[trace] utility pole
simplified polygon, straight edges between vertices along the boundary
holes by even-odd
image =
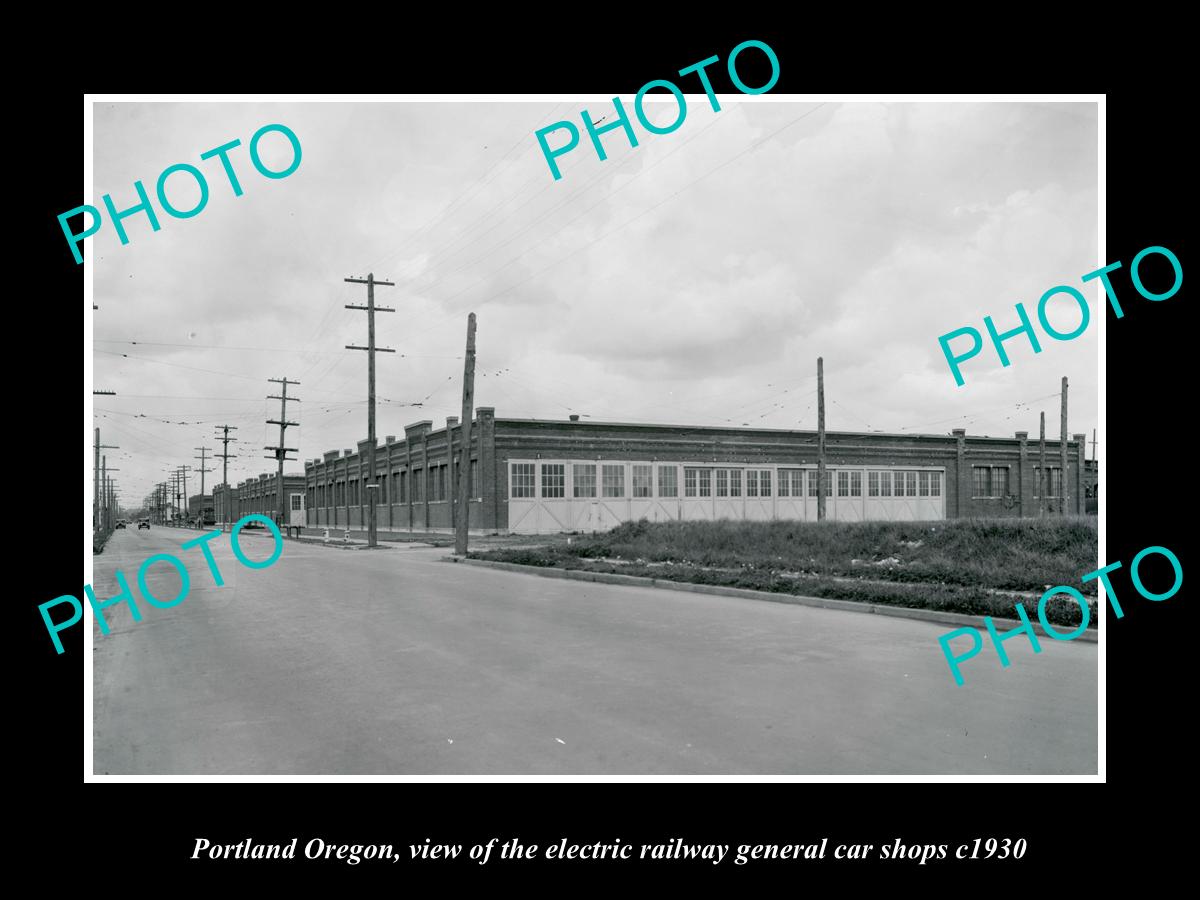
[[[100,431],[97,426],[94,430],[94,474],[93,483],[94,487],[93,510],[93,531],[97,530],[99,518],[99,465],[100,443]]]
[[[189,501],[187,489],[187,470],[191,468],[190,465],[183,465],[179,467],[179,475],[182,491],[179,513],[179,517],[186,522]]]
[[[1060,449],[1060,509],[1063,516],[1067,515],[1070,508],[1068,501],[1068,485],[1070,480],[1068,475],[1068,380],[1064,375],[1062,379],[1061,396]]]
[[[197,470],[200,474],[201,480],[200,492],[202,497],[205,492],[205,481],[204,474],[213,470],[205,467],[206,459],[206,454],[213,448],[201,447],[192,449],[199,450],[201,454],[198,458],[201,462],[201,467]]]
[[[110,481],[107,473],[117,471],[118,469],[108,469],[106,465],[106,455],[102,455],[101,460],[100,498],[102,506],[101,517],[101,528],[106,532],[111,531],[113,523],[111,512],[111,494],[109,489]]]
[[[94,505],[93,526],[94,530],[100,527],[101,519],[100,488],[100,449],[120,449],[115,445],[102,445],[100,438],[100,430],[97,426],[94,430],[95,434],[94,447]]]
[[[236,443],[238,439],[229,437],[229,431],[238,430],[236,426],[225,425],[215,427],[224,435],[219,438],[223,444],[223,453],[213,455],[223,458],[223,476],[222,480],[225,490],[225,502],[222,510],[223,514],[222,531],[229,522],[229,511],[232,499],[227,476],[228,459],[237,457],[228,453],[228,444],[232,441]]]
[[[468,316],[466,351],[464,371],[461,428],[461,449],[458,476],[458,513],[455,522],[456,530],[455,553],[461,556],[466,554],[468,545],[469,505],[470,446],[474,388],[476,317],[472,311]],[[448,431],[447,440],[452,440]]]
[[[286,447],[284,437],[286,428],[292,426],[298,427],[299,423],[287,420],[286,413],[286,405],[289,399],[295,402],[300,402],[298,397],[287,397],[287,386],[291,384],[300,385],[299,381],[291,381],[285,377],[281,379],[267,379],[273,383],[280,383],[282,387],[281,395],[268,395],[268,399],[279,399],[281,403],[281,416],[279,420],[267,420],[267,424],[278,424],[280,428],[279,446],[268,446],[263,449],[274,450],[274,458],[278,461],[277,476],[278,512],[280,529],[286,528],[287,520],[285,506],[284,475],[284,463],[287,451],[294,451],[298,452],[298,448],[292,448]]]
[[[375,352],[396,352],[388,348],[376,348],[374,312],[395,312],[393,308],[375,307],[373,291],[375,285],[394,286],[391,282],[374,280],[373,273],[369,273],[366,279],[352,278],[344,278],[345,283],[367,284],[367,306],[352,305],[346,304],[345,309],[366,310],[368,317],[368,346],[346,345],[346,349],[365,350],[368,354],[368,441],[369,481],[367,485],[368,547],[377,547],[376,494],[377,489],[375,411]]]
[[[203,528],[204,511],[205,479],[205,473],[213,470],[205,468],[206,457],[206,453],[213,448],[202,447],[194,448],[193,449],[199,450],[201,454],[199,458],[201,462],[201,466],[199,470],[201,482],[200,485],[200,510],[198,526]]]
[[[1095,462],[1096,460],[1096,453],[1097,439],[1096,441],[1097,430],[1093,428],[1093,438],[1091,442],[1092,450],[1092,461]]]
[[[819,357],[817,362],[818,384],[818,503],[817,507],[818,521],[826,519],[826,482],[827,478],[826,465],[825,409],[824,392],[823,367],[823,358]]]
[[[1039,503],[1039,516],[1044,516],[1047,508],[1046,497],[1046,488],[1049,482],[1046,464],[1045,423],[1045,414],[1043,410],[1040,414],[1040,428],[1039,451],[1040,460],[1039,467],[1039,476],[1037,480]]]

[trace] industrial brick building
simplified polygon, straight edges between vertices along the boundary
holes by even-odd
[[[277,481],[277,473],[264,474],[244,481],[233,487],[223,484],[213,487],[212,502],[215,521],[219,523],[236,522],[242,517],[251,514],[261,514],[276,521],[279,507]],[[296,473],[284,474],[285,503],[290,510],[302,513],[305,487],[305,475]]]
[[[213,503],[213,498],[211,494],[189,496],[188,503],[188,520],[193,523],[210,524],[215,522]]]
[[[816,432],[803,431],[657,425],[495,418],[493,407],[480,407],[472,427],[470,455],[470,523],[472,530],[521,533],[605,530],[628,520],[779,519],[816,520],[818,497]],[[1038,496],[1040,446],[1021,431],[1011,438],[975,437],[958,428],[951,435],[909,435],[829,431],[826,436],[826,515],[835,520],[924,520],[992,516],[1009,517],[1085,513],[1083,434],[1068,441],[1068,472],[1062,476],[1058,441],[1045,441],[1048,491]],[[455,458],[461,445],[461,426],[453,416],[437,431],[428,420],[407,426],[403,439],[388,435],[375,452],[379,489],[367,490],[367,442],[305,462],[307,525],[359,529],[366,524],[366,503],[375,495],[380,530],[447,529],[454,525]]]

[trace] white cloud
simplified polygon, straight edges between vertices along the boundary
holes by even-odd
[[[352,445],[365,433],[365,358],[342,347],[365,341],[365,315],[341,307],[365,301],[365,288],[341,280],[371,271],[398,284],[377,289],[376,301],[400,310],[378,318],[378,342],[404,353],[379,357],[380,434],[402,434],[406,422],[458,414],[466,312],[479,313],[478,401],[505,416],[563,417],[572,410],[599,418],[811,428],[814,359],[825,356],[831,429],[906,428],[945,432],[962,416],[971,432],[998,434],[1037,429],[1036,410],[1014,410],[1015,402],[1054,393],[1064,373],[1072,382],[1072,431],[1090,431],[1096,419],[1095,328],[1068,344],[1044,338],[1041,355],[1014,339],[1006,369],[989,350],[964,365],[967,385],[955,387],[936,337],[989,315],[1010,328],[1020,300],[1034,317],[1041,292],[1097,268],[1096,115],[1088,104],[909,104],[723,103],[715,114],[701,97],[689,97],[689,118],[672,135],[647,135],[631,150],[617,131],[603,137],[610,159],[598,161],[586,140],[562,161],[564,178],[554,182],[532,136],[536,127],[573,116],[586,104],[105,104],[95,109],[95,204],[108,191],[120,207],[131,205],[136,177],[151,191],[160,170],[187,161],[210,175],[210,204],[191,220],[162,219],[156,234],[139,215],[127,220],[132,243],[122,248],[108,223],[86,248],[95,263],[97,339],[154,341],[183,347],[98,343],[96,348],[157,361],[96,354],[96,386],[119,392],[96,405],[114,411],[99,423],[133,448],[122,464],[127,497],[139,499],[167,466],[187,462],[220,421],[239,424],[257,445],[271,376],[302,380],[301,460]],[[286,179],[263,179],[250,165],[246,143],[268,121],[287,124],[301,139],[304,162]],[[245,193],[234,198],[216,160],[201,164],[200,153],[236,137],[244,144],[231,154]],[[250,446],[232,471],[239,480],[273,465]],[[1079,314],[1057,300],[1050,321],[1068,328]],[[278,348],[286,352],[212,349],[208,346]],[[1045,405],[1057,434],[1057,406]]]

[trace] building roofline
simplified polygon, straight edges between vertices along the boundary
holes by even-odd
[[[751,433],[766,433],[780,435],[817,435],[816,429],[795,429],[757,428],[746,426],[726,426],[598,421],[574,421],[566,420],[504,417],[494,419],[497,426],[508,423],[564,426],[573,428],[602,427],[613,427],[641,429],[682,429],[693,431]],[[952,432],[940,433],[868,431],[842,431],[826,430],[826,436],[911,439],[916,438],[925,438],[941,440],[952,440],[956,437]],[[984,440],[1011,442],[1020,441],[1015,435],[1008,437],[966,434],[966,438],[977,441]],[[1047,444],[1059,444],[1059,439],[1047,439]],[[1027,440],[1028,444],[1036,445],[1038,440]],[[1068,444],[1075,442],[1068,439]]]

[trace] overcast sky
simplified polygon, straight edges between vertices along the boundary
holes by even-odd
[[[230,482],[275,469],[263,446],[277,442],[274,376],[300,380],[287,443],[301,449],[291,471],[328,450],[354,447],[366,434],[366,353],[342,348],[366,342],[366,314],[342,306],[366,301],[366,288],[342,280],[370,272],[397,285],[377,288],[375,301],[398,311],[377,316],[377,344],[398,351],[377,356],[378,436],[403,435],[405,424],[460,415],[466,313],[478,314],[476,406],[495,406],[497,416],[565,419],[572,412],[596,420],[815,429],[815,358],[825,357],[828,429],[1003,435],[1026,429],[1036,440],[1039,411],[1046,410],[1048,437],[1058,437],[1060,378],[1070,377],[1070,432],[1091,434],[1097,419],[1097,286],[1086,289],[1094,319],[1084,336],[1064,344],[1044,337],[1037,356],[1023,337],[1007,343],[1012,364],[1004,369],[990,349],[962,366],[966,385],[955,386],[937,336],[992,315],[1002,330],[1017,325],[1014,303],[1022,300],[1033,318],[1042,292],[1098,268],[1097,123],[1095,104],[915,104],[722,101],[717,113],[700,94],[677,132],[652,136],[635,123],[639,146],[631,149],[620,130],[602,136],[609,160],[599,162],[587,138],[559,161],[564,178],[554,181],[533,134],[539,128],[589,109],[595,119],[612,111],[612,102],[466,103],[102,103],[94,107],[94,206],[109,192],[118,210],[136,204],[135,179],[152,195],[159,172],[176,162],[194,163],[208,176],[209,205],[192,219],[171,219],[155,204],[162,228],[154,233],[141,213],[125,220],[131,243],[122,247],[110,222],[85,244],[94,275],[94,388],[118,392],[95,400],[96,416],[127,506],[136,506],[168,470],[218,445],[214,425],[237,425]],[[247,154],[251,134],[268,122],[290,126],[302,143],[303,160],[293,175],[273,181],[256,173]],[[229,154],[245,194],[235,198],[218,160],[200,161],[201,153],[236,138],[243,143]],[[273,133],[260,144],[265,165],[282,170],[291,159],[286,139]],[[186,175],[172,175],[167,195],[179,209],[194,206],[198,191]],[[1061,298],[1051,308],[1051,322],[1065,332],[1078,324],[1078,309]],[[659,124],[674,119],[674,102],[647,107]]]

